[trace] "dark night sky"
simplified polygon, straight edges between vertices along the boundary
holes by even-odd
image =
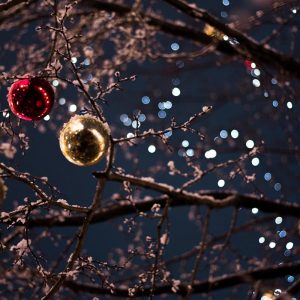
[[[288,110],[284,101],[277,108],[272,104],[275,99],[264,98],[264,87],[270,86],[270,82],[266,83],[262,79],[262,86],[258,89],[251,84],[254,77],[247,73],[242,61],[233,62],[219,66],[206,67],[216,57],[210,56],[196,61],[184,61],[184,67],[180,68],[174,63],[153,62],[147,61],[142,64],[131,64],[123,75],[137,74],[137,81],[125,83],[122,91],[115,91],[107,97],[108,104],[104,109],[108,121],[114,128],[113,132],[115,136],[126,135],[132,128],[124,126],[120,120],[120,115],[125,114],[130,115],[139,108],[148,120],[142,124],[142,130],[152,127],[165,128],[170,124],[170,118],[175,116],[178,121],[183,121],[206,105],[213,105],[213,111],[198,122],[196,127],[204,133],[206,140],[200,141],[195,137],[190,137],[183,133],[176,134],[171,139],[172,145],[179,145],[186,138],[190,144],[189,148],[201,151],[202,155],[198,160],[203,170],[209,162],[203,155],[207,149],[216,149],[218,154],[211,162],[216,163],[237,157],[243,152],[248,152],[244,142],[250,139],[258,145],[263,140],[267,146],[283,146],[287,139],[287,113],[293,121],[299,112],[299,107],[295,102],[292,110]],[[57,187],[68,202],[74,204],[90,205],[92,199],[96,181],[90,173],[103,168],[104,162],[92,167],[78,167],[68,162],[60,152],[58,141],[58,130],[47,129],[46,133],[41,133],[30,123],[26,123],[30,142],[30,149],[23,155],[19,152],[12,164],[16,169],[29,172],[37,176],[47,176],[50,182]],[[269,198],[279,198],[283,195],[291,201],[297,201],[297,193],[292,192],[298,187],[298,166],[294,167],[295,158],[287,158],[283,161],[282,156],[259,154],[260,164],[256,167],[247,162],[248,174],[256,173],[257,179],[255,183]],[[114,221],[91,226],[86,243],[87,254],[105,260],[113,248],[126,248],[131,238],[128,234],[118,232],[117,226],[123,221],[119,219]],[[173,256],[189,249],[199,241],[200,235],[196,226],[187,219],[189,208],[172,208],[171,213],[172,235],[166,256]],[[139,176],[148,176],[147,169],[156,163],[166,164],[170,160],[174,160],[178,166],[184,166],[184,159],[176,153],[166,155],[164,150],[158,145],[155,153],[151,154],[146,150],[154,141],[148,141],[127,150],[139,154]],[[217,185],[218,179],[224,179],[226,183],[224,189],[236,189],[240,192],[253,192],[253,186],[244,184],[241,179],[229,180],[227,170],[206,176],[195,188],[200,189],[212,189],[223,190]],[[234,244],[245,255],[252,256],[262,252],[262,247],[258,242],[259,233],[251,231],[234,236]],[[27,186],[8,180],[9,191],[3,210],[7,210],[16,202],[20,203],[28,193]],[[225,232],[229,226],[232,210],[226,209],[214,213],[210,229],[211,235]],[[54,118],[57,113],[63,113],[67,121],[71,114],[68,110],[68,106],[75,102],[73,90],[62,90],[59,86],[56,91],[56,99],[63,97],[68,101],[62,108],[57,102],[50,116]],[[232,3],[228,6],[222,5],[222,1],[201,1],[201,5],[206,5],[209,10],[218,16],[223,12],[233,12],[236,7],[248,9],[248,0],[242,3]],[[181,46],[179,51],[187,51],[192,46],[184,41],[170,37],[164,37],[163,44],[171,52],[170,44],[177,43]],[[118,148],[117,161],[129,173],[133,171],[133,161],[124,157],[122,150]],[[172,108],[166,111],[167,115],[165,119],[158,119],[159,102],[168,100],[172,102]],[[165,173],[155,174],[158,181],[179,185],[181,181],[178,177],[172,177]],[[220,139],[220,131],[225,129],[229,133],[234,129],[238,130],[240,136],[236,139],[229,137],[225,139]],[[254,217],[250,210],[241,210],[238,223]],[[180,96],[176,97],[172,95],[175,78],[180,79]],[[155,231],[155,223],[147,222],[144,226],[145,231]],[[1,87],[1,101],[6,108],[6,89]],[[255,37],[269,33],[267,26],[262,30],[254,31]],[[270,183],[263,179],[265,172],[271,172],[273,177]],[[143,96],[150,96],[151,102],[147,106],[141,100]],[[2,31],[0,37],[3,42],[11,37]],[[75,228],[65,228],[62,232],[68,234],[75,232]],[[118,185],[113,184],[108,186],[107,193],[111,193]],[[218,299],[225,299],[227,292],[223,291],[218,294]],[[300,142],[294,131],[292,132],[295,145]],[[275,183],[280,183],[282,188],[278,191],[274,190]],[[241,297],[236,299],[245,299],[245,289],[241,289]],[[277,253],[277,260],[283,259],[283,253]],[[299,122],[294,121],[294,129],[299,128]],[[9,65],[14,59],[11,55],[7,61]],[[274,231],[285,225],[274,225]],[[54,252],[46,254],[49,258],[53,257]],[[197,295],[190,299],[200,299]],[[280,46],[285,50],[285,43]],[[48,245],[41,245],[46,250]]]

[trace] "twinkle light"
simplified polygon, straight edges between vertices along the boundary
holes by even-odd
[[[274,294],[276,297],[280,295],[282,291],[281,289],[275,289]]]
[[[255,157],[251,160],[252,165],[254,166],[258,166],[260,162],[259,158]]]
[[[8,118],[10,115],[8,111],[3,111],[2,113],[3,117]]]
[[[178,151],[178,155],[182,157],[184,157],[186,155],[186,151],[185,153],[184,149],[179,149]]]
[[[194,156],[194,150],[192,149],[188,149],[186,152],[187,156],[191,157]]]
[[[140,127],[141,125],[141,124],[138,120],[134,120],[131,125],[132,125],[133,128],[136,129]]]
[[[286,104],[288,109],[292,109],[293,107],[293,105],[291,101],[288,101],[290,102],[286,102],[288,103]]]
[[[217,183],[219,187],[224,187],[225,185],[225,180],[221,179],[217,181],[219,182]]]
[[[179,96],[181,93],[180,89],[176,87],[172,89],[172,92],[173,96]]]
[[[59,85],[59,81],[55,79],[55,80],[52,81],[52,85],[55,87],[57,87]]]
[[[71,112],[75,112],[77,110],[77,106],[75,104],[71,104],[69,107],[69,111]]]
[[[168,132],[167,130],[164,134],[165,137],[169,137],[172,136],[172,132],[170,129]]]
[[[130,126],[132,123],[132,121],[128,116],[127,119],[124,120],[123,123],[125,126]]]
[[[287,233],[285,230],[281,230],[279,233],[279,237],[282,238],[286,237]]]
[[[158,107],[160,110],[164,110],[165,109],[164,102],[159,102],[158,105]]]
[[[252,214],[257,214],[259,212],[258,208],[252,208]]]
[[[277,108],[279,104],[277,100],[273,100],[272,102],[272,106],[276,108]]]
[[[239,137],[239,133],[238,130],[234,129],[231,131],[231,137],[235,139]]]
[[[158,117],[162,119],[165,118],[166,118],[166,112],[164,110],[160,110],[158,113]]]
[[[269,243],[269,247],[272,249],[276,247],[276,243],[273,241]]]
[[[189,142],[187,140],[183,140],[182,143],[183,148],[184,147],[188,147],[189,146]]]
[[[211,149],[207,151],[206,151],[204,155],[205,155],[205,158],[210,159],[214,158],[218,155],[217,154],[216,150],[212,149]]]
[[[286,245],[286,249],[289,250],[291,250],[293,248],[294,244],[292,242],[288,242]]]
[[[76,57],[72,57],[71,60],[72,63],[75,64],[77,63],[77,58]]]
[[[138,118],[138,121],[143,122],[147,119],[146,118],[145,114],[140,114]]]
[[[255,87],[260,87],[261,84],[259,80],[258,79],[254,79],[253,78],[252,83]]]
[[[151,100],[150,99],[148,96],[143,96],[141,100],[144,105],[145,103],[145,105],[149,104]]]
[[[124,121],[128,120],[128,115],[126,114],[121,114],[120,117],[120,121],[122,122],[126,122]]]
[[[265,242],[265,238],[264,237],[260,237],[259,239],[259,243],[262,244]]]
[[[58,101],[60,105],[64,105],[66,103],[66,99],[64,98],[60,98]]]
[[[272,177],[271,173],[268,172],[264,174],[264,178],[266,181],[270,181]]]
[[[275,191],[280,191],[281,189],[281,184],[279,183],[275,183],[274,187]]]
[[[86,58],[83,63],[84,65],[89,66],[90,64],[90,59],[88,58]]]
[[[276,217],[275,219],[275,223],[278,225],[282,223],[283,220],[282,217]]]
[[[148,150],[149,153],[155,153],[156,149],[155,145],[149,145]]]
[[[127,138],[133,138],[134,136],[135,135],[131,132],[130,131],[127,135]]]
[[[171,49],[174,51],[178,51],[180,47],[178,43],[175,42],[171,44]]]
[[[274,78],[272,78],[271,81],[272,84],[275,85],[279,82]]]
[[[171,109],[173,105],[171,101],[167,101],[165,102],[164,103],[164,108],[167,109]]]
[[[253,73],[255,76],[260,76],[261,73],[259,69],[255,69],[254,68]]]
[[[225,130],[221,130],[220,132],[220,136],[222,139],[226,139],[228,136],[228,132]]]
[[[247,140],[246,145],[247,148],[252,149],[254,147],[254,143],[253,140]]]

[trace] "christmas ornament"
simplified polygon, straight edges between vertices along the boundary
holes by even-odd
[[[20,118],[28,121],[32,121],[41,119],[49,113],[52,108],[54,101],[54,92],[50,84],[47,80],[40,78],[34,78],[22,79],[15,82],[10,88],[8,95],[8,101],[10,108],[14,114]]]
[[[224,36],[225,36],[224,33],[218,30],[214,27],[208,24],[205,24],[204,28],[203,30],[206,35],[213,37],[219,40],[223,40]]]
[[[108,130],[104,124],[99,120],[97,118],[90,115],[85,115],[81,116],[77,115],[70,119],[68,123],[65,124],[60,132],[59,141],[61,150],[66,159],[75,164],[81,166],[88,166],[96,164],[107,152],[109,144],[109,135]]]
[[[273,292],[272,291],[268,291],[266,292],[265,292],[261,298],[261,300],[275,300],[276,297],[275,297]]]

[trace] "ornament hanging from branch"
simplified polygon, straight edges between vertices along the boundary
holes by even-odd
[[[204,28],[203,30],[205,34],[211,37],[215,38],[219,40],[223,40],[225,35],[225,34],[214,27],[208,24],[205,24]]]
[[[54,92],[52,87],[48,81],[42,78],[34,77],[35,78],[22,79],[15,82],[10,88],[8,95],[8,101],[11,111],[20,118],[28,121],[32,121],[39,120],[46,116],[51,111],[54,101]]]
[[[263,300],[275,300],[276,298],[276,297],[272,291],[269,291],[265,292],[261,298]]]
[[[81,166],[88,166],[96,164],[103,158],[107,151],[109,146],[109,134],[106,125],[95,117],[90,115],[81,115],[83,116],[75,115],[65,124],[60,132],[59,141],[61,150],[66,159],[72,163]]]

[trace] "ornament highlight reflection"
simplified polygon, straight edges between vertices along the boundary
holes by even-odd
[[[105,155],[109,146],[109,135],[107,127],[99,120],[95,117],[90,115],[85,115],[81,116],[77,115],[71,118],[68,123],[65,124],[60,132],[59,141],[61,150],[66,159],[70,161],[70,162],[79,166],[90,166],[99,162]]]

